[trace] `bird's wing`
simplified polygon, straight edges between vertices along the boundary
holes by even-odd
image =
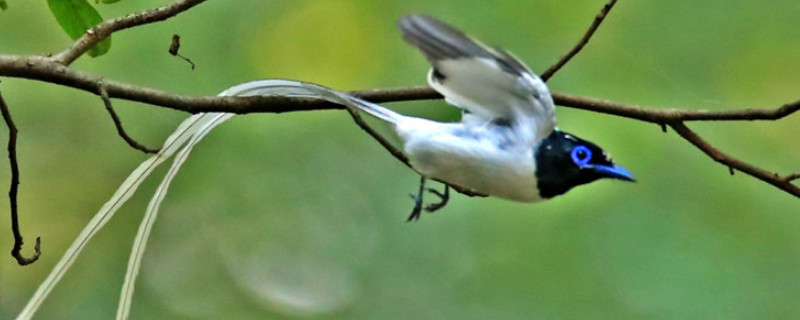
[[[469,122],[477,121],[485,123],[494,121],[523,122],[527,126],[533,125],[537,138],[544,138],[555,126],[555,118],[552,98],[546,85],[524,64],[504,50],[489,47],[469,37],[462,32],[447,24],[429,16],[418,14],[411,14],[401,18],[398,23],[406,41],[420,49],[433,67],[428,76],[428,82],[436,90],[442,94],[449,103],[467,111],[462,121]]]

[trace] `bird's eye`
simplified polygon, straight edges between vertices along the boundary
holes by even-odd
[[[571,153],[571,157],[574,163],[579,166],[583,166],[589,163],[592,157],[592,151],[587,147],[583,145],[578,145],[572,149]]]

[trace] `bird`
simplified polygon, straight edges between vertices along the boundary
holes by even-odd
[[[577,186],[606,178],[634,182],[634,176],[627,170],[613,162],[610,156],[597,145],[561,130],[556,125],[554,102],[546,84],[522,62],[507,51],[483,44],[444,22],[424,14],[408,14],[399,19],[398,26],[406,42],[419,49],[432,66],[427,75],[428,84],[443,96],[447,103],[462,110],[460,122],[443,122],[405,115],[346,93],[315,84],[290,80],[272,79],[249,82],[232,87],[219,95],[226,96],[274,95],[322,99],[346,106],[351,112],[369,114],[387,127],[393,141],[398,141],[411,167],[421,176],[417,194],[410,194],[415,203],[407,221],[419,220],[422,211],[433,212],[440,209],[448,202],[450,185],[457,186],[463,191],[520,202],[541,202],[563,194]],[[424,186],[428,178],[445,183],[444,193]],[[426,190],[439,197],[440,201],[423,207],[423,195]]]
[[[417,48],[432,65],[427,77],[428,84],[445,98],[446,102],[462,110],[461,122],[443,123],[419,118],[384,116],[385,120],[393,122],[412,166],[423,177],[432,178],[459,186],[478,193],[520,202],[540,202],[565,193],[574,187],[605,178],[635,182],[634,176],[627,170],[615,164],[607,153],[596,144],[560,130],[556,125],[554,102],[546,84],[522,62],[510,53],[500,48],[488,46],[443,21],[424,14],[408,14],[399,19],[398,26],[406,42]],[[422,193],[422,186],[416,198],[418,203],[408,220],[419,219]],[[431,212],[438,209],[438,203],[426,208]]]

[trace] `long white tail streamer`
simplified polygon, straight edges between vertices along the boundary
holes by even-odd
[[[104,204],[78,236],[49,274],[17,317],[18,320],[30,320],[42,303],[70,267],[89,241],[113,216],[116,212],[132,195],[147,176],[159,165],[173,154],[191,136],[185,133],[195,131],[206,115],[198,114],[190,117],[179,125],[175,132],[167,138],[161,150],[138,166],[124,181],[107,203]]]
[[[135,287],[134,287],[148,239],[159,210],[160,205],[166,194],[171,182],[195,145],[216,126],[233,116],[233,114],[224,114],[216,113],[214,117],[199,130],[198,130],[187,144],[176,156],[171,167],[162,181],[148,205],[147,210],[138,230],[131,253],[122,289],[117,312],[117,319],[127,319],[129,314],[132,299]]]
[[[187,144],[178,154],[172,165],[150,202],[137,234],[128,264],[117,313],[117,319],[127,319],[129,313],[136,280],[146,245],[161,203],[172,181],[194,146],[216,126],[231,118],[234,114],[218,113],[205,113],[191,116],[179,125],[177,129],[166,140],[160,152],[143,162],[128,176],[109,201],[105,203],[83,230],[51,272],[16,319],[21,320],[30,320],[42,303],[72,264],[91,238],[111,219],[116,212],[132,195],[145,178],[159,165],[175,153],[182,145]],[[364,111],[388,122],[393,123],[402,116],[390,110],[332,89],[313,84],[287,80],[260,80],[237,85],[222,92],[218,96],[288,96],[314,98],[319,98],[335,103],[344,105],[352,110]]]
[[[159,210],[160,205],[165,196],[172,181],[194,146],[208,133],[216,126],[230,118],[233,114],[216,114],[217,116],[204,124],[203,128],[197,130],[192,138],[182,150],[177,154],[172,166],[157,189],[148,206],[147,210],[139,228],[130,257],[117,311],[117,320],[126,320],[129,316],[136,281],[148,239]],[[312,84],[285,80],[261,80],[237,85],[221,93],[220,96],[232,96],[275,95],[320,98],[333,102],[345,104],[349,107],[361,109],[373,109],[376,116],[391,121],[393,115],[386,112],[384,108],[368,106],[372,104],[340,92]]]

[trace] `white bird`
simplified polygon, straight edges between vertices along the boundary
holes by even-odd
[[[423,177],[418,194],[411,197],[417,202],[409,220],[418,219],[422,210],[422,197],[425,179],[431,178],[481,194],[522,202],[543,201],[564,193],[576,186],[604,178],[634,181],[633,175],[623,168],[614,164],[607,154],[595,144],[559,130],[556,126],[554,103],[547,86],[525,65],[506,51],[484,45],[445,23],[425,15],[413,14],[402,17],[398,24],[406,40],[419,49],[433,66],[428,75],[428,84],[445,97],[448,103],[463,109],[461,122],[441,122],[405,115],[344,93],[313,84],[286,80],[261,80],[235,86],[220,94],[224,96],[275,95],[321,98],[373,116],[388,124],[399,139],[412,167]],[[442,202],[424,208],[429,212],[437,210],[448,201],[448,188],[444,194],[428,189],[442,198]]]
[[[471,38],[448,24],[426,15],[413,14],[402,17],[398,23],[406,41],[418,48],[433,66],[428,75],[428,84],[444,96],[447,102],[463,110],[462,122],[456,123],[442,123],[381,112],[370,112],[383,115],[384,119],[394,123],[412,165],[421,175],[454,184],[481,193],[515,201],[528,202],[542,201],[564,193],[573,187],[602,178],[610,178],[633,181],[633,177],[627,170],[615,165],[603,150],[594,144],[561,131],[556,126],[553,100],[547,87],[526,65],[504,50],[487,46]],[[418,218],[418,213],[409,219]]]

